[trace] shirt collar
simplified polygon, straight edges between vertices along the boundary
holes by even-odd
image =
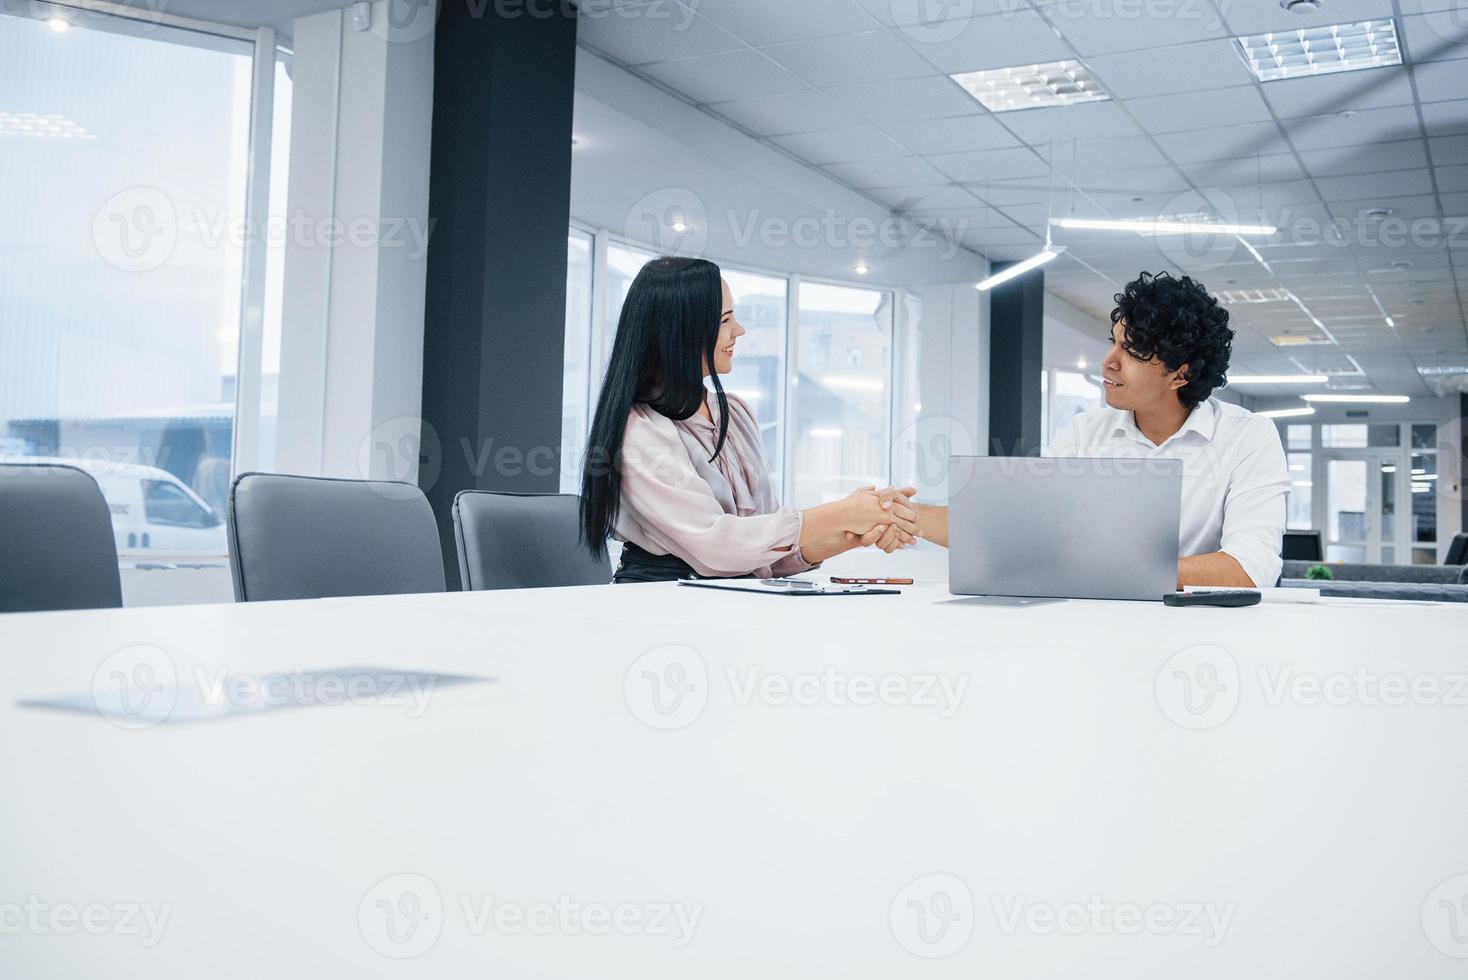
[[[1190,431],[1198,433],[1205,441],[1211,442],[1215,435],[1217,427],[1218,413],[1213,399],[1209,398],[1200,403],[1189,415],[1181,428],[1162,444],[1164,446]],[[1112,420],[1108,430],[1114,434],[1119,433],[1150,442],[1138,429],[1133,412],[1112,409]]]

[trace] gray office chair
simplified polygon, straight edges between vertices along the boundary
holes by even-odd
[[[424,494],[412,484],[249,473],[237,476],[228,495],[227,522],[231,572],[236,601],[250,601],[437,592],[447,589],[436,520]]]
[[[58,464],[0,463],[0,612],[114,608],[122,606],[118,560],[109,508],[95,479],[81,468]]]
[[[612,575],[608,559],[594,560],[579,543],[579,497],[572,494],[523,494],[465,490],[456,495],[452,509],[462,587],[466,591],[583,585],[610,583]]]

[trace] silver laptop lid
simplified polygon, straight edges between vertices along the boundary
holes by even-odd
[[[949,554],[950,592],[962,595],[1158,600],[1176,589],[1183,461],[1175,459],[1062,458],[952,456],[949,471]]]

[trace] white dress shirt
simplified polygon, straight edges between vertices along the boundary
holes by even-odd
[[[1059,457],[1172,458],[1184,461],[1179,538],[1179,557],[1222,552],[1236,559],[1258,588],[1274,587],[1282,568],[1281,547],[1286,521],[1286,497],[1290,484],[1286,459],[1275,423],[1233,404],[1209,398],[1193,410],[1182,427],[1160,445],[1155,445],[1137,428],[1133,413],[1105,406],[1079,414],[1055,438],[1046,455]]]

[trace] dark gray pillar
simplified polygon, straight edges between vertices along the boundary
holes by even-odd
[[[990,451],[992,455],[1021,456],[1038,454],[1041,442],[1041,376],[1043,369],[1043,319],[1044,273],[1037,269],[990,290],[990,349],[989,412]],[[1012,263],[994,264],[991,271],[999,272]]]
[[[1461,516],[1460,528],[1468,533],[1468,393],[1460,393],[1460,420],[1457,433],[1460,441],[1457,448],[1459,455],[1459,469],[1458,467]],[[1440,474],[1444,468],[1439,460],[1438,470]]]
[[[423,381],[424,456],[420,461],[420,483],[437,514],[450,587],[457,588],[458,574],[451,518],[453,496],[464,488],[555,493],[559,486],[564,330],[576,39],[575,8],[567,2],[508,6],[444,0],[437,26],[429,213],[435,223],[428,258]]]

